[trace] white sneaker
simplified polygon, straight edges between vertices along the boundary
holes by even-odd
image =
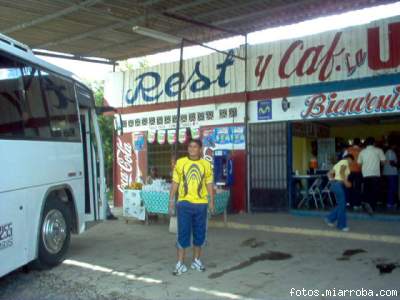
[[[335,225],[335,224],[331,222],[326,218],[324,220],[326,224],[330,227],[334,227]]]
[[[344,232],[349,232],[350,228],[349,230],[349,227],[345,227],[341,229],[340,230]]]
[[[194,259],[191,265],[191,269],[196,270],[200,272],[204,272],[206,270],[203,264],[202,263],[199,259],[195,259],[195,261]]]
[[[182,275],[182,274],[187,272],[188,269],[187,268],[185,264],[179,261],[178,262],[175,267],[175,270],[173,271],[173,275],[177,276]]]

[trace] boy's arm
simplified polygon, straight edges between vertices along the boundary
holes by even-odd
[[[175,182],[173,181],[171,185],[169,200],[169,214],[172,215],[173,215],[175,207],[175,199],[177,190],[179,185]]]
[[[214,187],[214,181],[212,168],[210,163],[208,163],[206,167],[206,186],[209,197],[209,208],[212,213],[213,213],[215,208]]]
[[[173,171],[172,181],[169,198],[169,212],[172,216],[173,215],[175,206],[176,193],[177,193],[181,176],[180,175],[177,165],[176,165]]]
[[[207,189],[210,201],[209,199],[209,208],[211,212],[214,212],[215,206],[214,193],[213,184],[211,183],[209,184],[207,184]]]

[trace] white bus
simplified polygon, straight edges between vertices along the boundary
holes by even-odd
[[[105,184],[102,145],[95,109],[93,95],[90,89],[74,78],[72,73],[50,64],[36,57],[28,47],[0,34],[0,277],[30,262],[41,268],[49,268],[61,262],[69,247],[71,233],[81,234],[90,224],[105,218]]]

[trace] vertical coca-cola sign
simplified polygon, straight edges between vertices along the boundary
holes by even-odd
[[[133,150],[132,139],[132,134],[124,134],[124,135],[116,137],[114,146],[115,156],[114,166],[115,170],[114,193],[114,202],[115,206],[122,206],[123,200],[123,193],[124,189],[130,185],[135,179],[136,175],[136,156]]]

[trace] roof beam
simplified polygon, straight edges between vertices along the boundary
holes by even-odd
[[[83,8],[92,6],[104,0],[86,0],[86,1],[73,5],[69,7],[48,15],[20,24],[2,30],[2,33],[7,34],[34,26],[40,24],[44,23],[57,18],[70,14]]]
[[[56,41],[45,43],[46,44],[35,45],[35,48],[46,48],[58,45],[64,43],[72,42],[78,40],[94,35],[96,35],[108,30],[112,30],[120,28],[124,26],[131,26],[137,23],[144,21],[149,17],[153,17],[162,15],[158,12],[153,12],[139,17],[135,17],[118,22],[107,26],[94,29],[89,31]],[[196,0],[166,10],[166,12],[174,12],[185,9],[205,3],[209,2],[211,0]],[[142,6],[149,6],[161,1],[163,0],[150,0],[143,3]]]
[[[66,59],[81,61],[89,62],[94,63],[110,65],[114,65],[118,64],[114,61],[110,60],[97,59],[84,57],[73,55],[75,56],[72,56],[65,54],[51,53],[42,51],[34,50],[33,49],[33,53],[36,55],[50,57]]]
[[[245,35],[245,34],[240,32],[216,26],[208,23],[202,22],[196,19],[190,18],[176,14],[172,13],[164,13],[165,16],[194,25],[201,27],[207,28],[212,30],[219,31],[232,34],[235,35]]]
[[[261,10],[261,11],[244,14],[238,17],[230,18],[225,19],[221,18],[218,20],[209,24],[212,26],[218,26],[228,24],[242,20],[248,18],[252,18],[260,15],[269,16],[283,10],[292,9],[297,5],[306,3],[310,4],[312,3],[316,3],[320,0],[301,0],[303,1],[287,4],[282,6],[274,7],[270,9]],[[118,49],[122,47],[125,47],[130,44],[135,43],[142,41],[142,39],[138,40],[131,40],[124,43],[118,45],[108,46],[87,53],[88,56],[94,55],[96,53],[109,49]],[[202,14],[197,16],[196,21],[203,22],[202,19],[205,19],[210,16],[214,15],[218,15],[223,13],[224,9],[219,10],[215,10],[211,12]],[[261,0],[253,0],[253,3],[249,1],[245,4],[242,4],[235,7],[235,9],[245,7],[260,1]],[[167,34],[172,34],[177,35],[177,32],[168,31]],[[169,48],[159,51],[155,51],[155,53],[166,51],[171,48]],[[114,60],[118,60],[123,58],[113,57]]]
[[[304,0],[302,1],[296,2],[276,7],[246,14],[232,18],[224,19],[214,22],[215,25],[221,25],[235,22],[250,18],[257,17],[261,15],[265,16],[277,13],[278,12],[290,9],[293,9],[300,4],[307,3],[311,3],[320,2],[316,0]]]
[[[100,53],[103,51],[110,49],[116,49],[124,47],[133,43],[137,44],[143,41],[149,40],[146,38],[142,38],[138,39],[133,36],[134,38],[131,39],[123,43],[120,43],[116,45],[108,45],[101,48],[98,47],[92,51],[86,52],[85,55],[87,56],[96,55],[96,53]],[[227,9],[223,8],[225,9],[220,9],[209,12],[204,13],[197,16],[196,20],[201,22],[205,22],[206,18],[212,15],[218,14],[217,15],[221,14],[223,17],[224,11],[225,13]],[[240,9],[247,6],[257,4],[255,3],[266,1],[264,0],[247,0],[245,3],[239,4],[234,7],[231,8],[236,9]],[[178,30],[170,31],[169,31],[165,33],[176,35],[178,35],[182,29],[186,29],[189,27],[187,26],[184,28],[179,28]],[[209,24],[212,25],[217,25],[215,21]]]

